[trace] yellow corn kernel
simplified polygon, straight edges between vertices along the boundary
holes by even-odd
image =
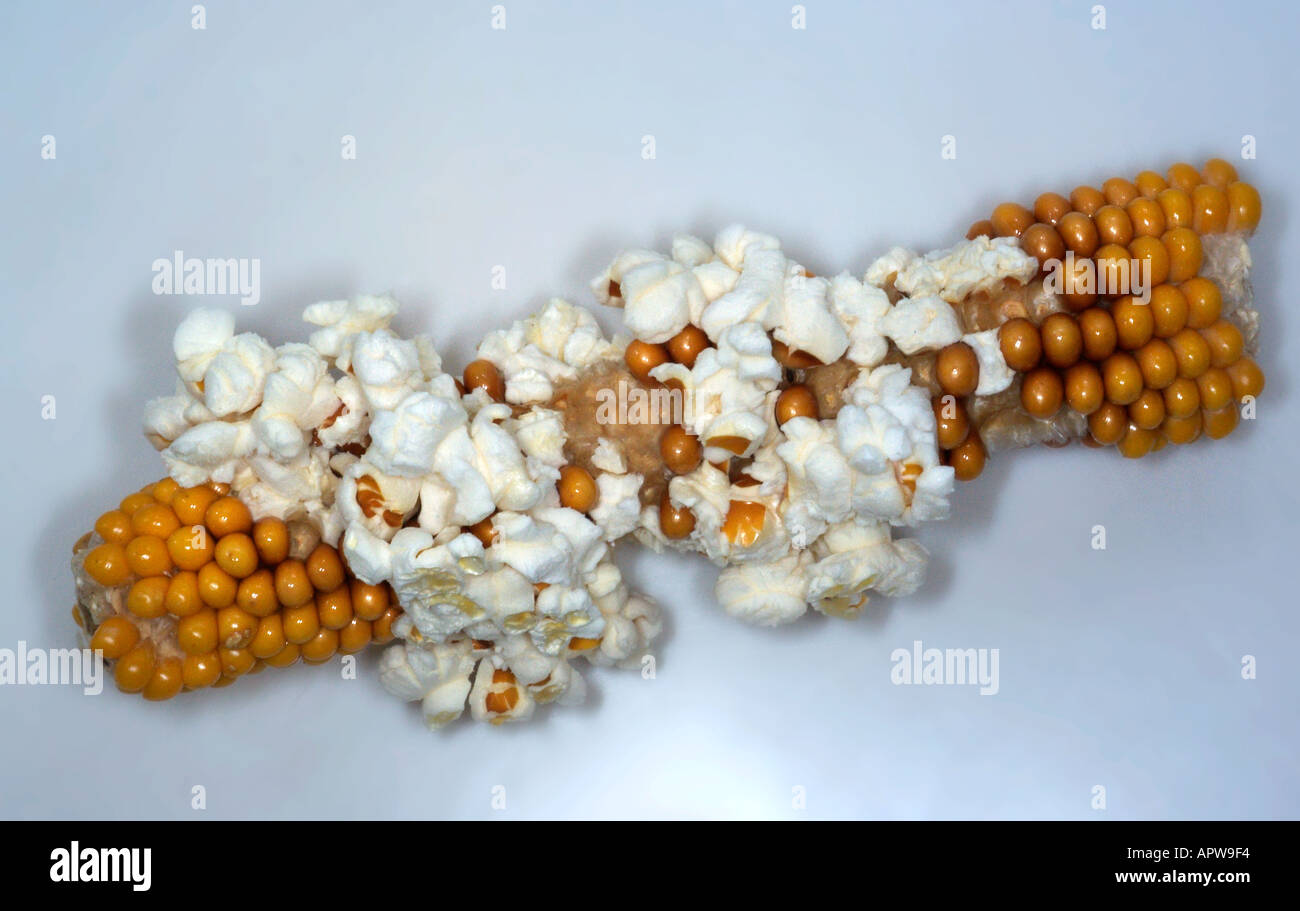
[[[130,578],[131,573],[125,548],[120,544],[113,542],[106,542],[91,550],[83,560],[83,565],[88,574],[99,584],[110,587],[122,585]]]

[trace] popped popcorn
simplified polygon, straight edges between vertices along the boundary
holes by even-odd
[[[623,273],[621,285],[624,304],[624,319],[629,329],[638,337],[650,342],[666,342],[692,322],[692,315],[703,311],[705,303],[704,291],[694,273],[679,263],[664,257],[643,263]]]
[[[505,382],[505,400],[512,404],[545,403],[553,395],[555,383],[576,377],[579,371],[616,354],[614,347],[604,338],[591,314],[558,299],[552,299],[539,313],[504,330],[496,330],[488,334],[478,348],[477,357],[494,365],[502,372]]]
[[[994,290],[1007,278],[1024,285],[1039,272],[1039,263],[1034,257],[1022,250],[1016,237],[989,238],[982,235],[950,247],[899,263],[894,285],[900,291],[912,297],[937,296],[950,303],[956,303],[977,292]]]
[[[913,354],[925,350],[935,350],[962,337],[962,329],[956,314],[950,305],[937,296],[931,295],[915,298],[905,297],[892,307],[880,320],[880,329],[905,354]]]
[[[1002,354],[998,329],[991,329],[981,332],[966,334],[963,339],[972,349],[978,361],[979,369],[979,376],[975,392],[976,396],[988,396],[1001,392],[1009,387],[1015,379],[1015,373],[1006,362]]]
[[[771,562],[748,562],[726,567],[720,573],[714,589],[714,594],[725,612],[731,616],[759,626],[774,626],[792,622],[807,612],[809,581],[805,573],[810,559],[807,551],[798,551]]]

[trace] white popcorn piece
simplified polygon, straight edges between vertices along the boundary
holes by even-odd
[[[662,631],[662,619],[659,607],[653,600],[640,596],[630,596],[617,568],[612,562],[605,560],[587,577],[587,587],[605,619],[606,627],[597,650],[583,653],[591,664],[624,667],[639,667],[641,658],[647,655],[651,644]]]
[[[864,283],[881,289],[885,288],[895,281],[898,275],[917,258],[915,252],[900,246],[891,249],[885,254],[874,261],[868,268],[864,276]]]
[[[702,549],[708,559],[719,564],[725,561],[729,548],[722,532],[722,525],[730,505],[731,484],[726,474],[714,468],[706,462],[687,474],[675,476],[669,483],[668,492],[672,506],[689,508],[695,517],[695,527],[691,535],[692,542]]]
[[[453,522],[462,525],[472,525],[488,517],[496,506],[491,486],[478,469],[478,451],[466,427],[461,427],[450,433],[439,446],[435,458],[435,469],[456,494],[451,516]]]
[[[525,337],[527,342],[543,354],[576,370],[586,368],[597,362],[617,355],[615,349],[604,336],[592,314],[584,308],[576,307],[559,298],[552,298],[538,314],[525,321]]]
[[[1015,371],[1008,366],[1002,354],[999,337],[999,329],[995,328],[981,332],[966,334],[962,340],[971,347],[976,356],[979,367],[979,378],[975,392],[976,396],[986,396],[995,394],[1009,388],[1015,377]]]
[[[693,268],[714,261],[714,251],[707,242],[689,234],[680,233],[673,236],[671,247],[671,253],[673,260],[688,268]]]
[[[188,383],[197,383],[202,379],[210,363],[224,348],[226,343],[234,336],[235,318],[229,312],[210,309],[196,309],[186,316],[178,326],[173,339],[173,347],[179,378]]]
[[[858,281],[847,273],[841,273],[830,282],[830,302],[834,313],[844,325],[850,339],[846,357],[856,365],[868,367],[878,365],[888,353],[888,341],[880,323],[890,309],[889,297],[879,288]]]
[[[624,660],[636,663],[638,658],[645,653],[662,632],[663,626],[662,612],[655,600],[643,595],[630,595],[621,609],[621,616],[631,622],[637,634],[637,644]]]
[[[936,350],[960,339],[962,335],[961,325],[956,313],[950,305],[936,295],[906,297],[899,300],[880,320],[880,328],[898,347],[903,353],[911,355],[925,350]]]
[[[774,389],[781,379],[782,374],[780,365],[773,356],[770,341],[760,325],[753,322],[746,322],[724,329],[718,339],[715,356],[719,370],[731,370],[739,381],[752,383],[761,394]],[[703,370],[701,375],[706,375],[711,371]]]
[[[908,524],[946,519],[950,513],[950,498],[956,485],[955,470],[950,466],[931,464],[924,466],[919,476],[914,479],[915,486],[908,509]]]
[[[913,540],[891,541],[889,527],[883,523],[873,525],[846,523],[829,531],[817,548],[819,559],[809,567],[808,597],[817,610],[839,616],[855,616],[867,602],[867,591],[874,590],[889,596],[901,596],[913,593],[923,582],[928,553]]]
[[[705,300],[709,304],[734,290],[741,274],[717,259],[694,266],[692,270],[703,291]],[[702,318],[702,313],[691,313],[692,322],[698,324]]]
[[[372,534],[389,541],[414,510],[421,488],[421,480],[385,474],[363,457],[351,465],[339,480],[334,503],[343,527],[361,522]]]
[[[597,503],[590,513],[592,521],[601,529],[606,540],[613,541],[631,532],[638,526],[641,507],[639,493],[643,479],[642,475],[601,472],[595,478],[599,492]]]
[[[793,545],[791,538],[779,516],[771,507],[757,500],[749,500],[762,506],[764,511],[761,530],[753,541],[747,541],[738,536],[733,542],[724,532],[723,538],[727,549],[728,561],[734,564],[750,562],[759,563],[766,562],[776,559],[789,552]]]
[[[468,426],[460,426],[449,432],[438,446],[434,455],[433,468],[457,494],[451,519],[461,525],[471,525],[487,517],[494,509],[527,510],[539,503],[553,480],[555,473],[541,471],[545,466],[527,461],[514,436],[501,424],[510,414],[509,406],[494,403],[482,407]]]
[[[206,406],[201,399],[190,399],[183,413],[184,420],[191,425],[195,425],[218,420]]]
[[[281,497],[298,502],[306,509],[320,505],[336,490],[337,480],[330,468],[327,454],[318,448],[291,461],[283,461],[256,453],[249,458],[244,470],[237,474],[232,487],[242,498],[247,491],[254,491],[258,488],[268,488]]]
[[[442,545],[435,544],[433,536],[424,529],[413,527],[400,529],[389,544],[391,567],[390,582],[409,619],[425,641],[443,641],[484,617],[487,611],[466,594],[467,579],[482,572],[484,567],[482,543],[473,535],[463,534]]]
[[[542,408],[533,408],[519,416],[514,426],[514,434],[519,443],[522,452],[528,457],[539,461],[549,466],[559,468],[565,463],[564,448],[566,437],[562,418],[559,412]]]
[[[483,620],[475,625],[482,628],[476,629],[494,640],[504,630],[510,629],[514,618],[530,614],[534,609],[534,586],[525,576],[509,567],[501,566],[496,568],[468,576],[465,581],[465,596],[484,610]]]
[[[538,649],[529,636],[520,634],[509,634],[502,638],[496,653],[515,676],[518,683],[528,686],[539,703],[546,703],[551,698],[537,698],[541,688],[551,683],[558,683],[564,688],[570,681],[565,670],[571,671],[564,657],[545,654]]]
[[[328,510],[319,509],[319,498],[303,499],[288,492],[293,483],[285,483],[280,473],[289,474],[291,470],[275,465],[275,481],[269,481],[256,477],[245,479],[237,478],[231,489],[249,509],[254,518],[273,517],[289,522],[309,517],[320,525],[323,539],[327,534],[341,532],[341,528],[328,520]],[[327,486],[321,495],[329,491]]]
[[[634,655],[642,650],[641,639],[635,623],[621,614],[615,613],[608,617],[606,630],[597,651],[587,654],[588,660],[593,664],[600,665],[629,666]]]
[[[146,403],[143,427],[145,435],[157,449],[163,449],[192,426],[185,416],[186,410],[191,401],[188,395],[175,395],[151,399]]]
[[[561,658],[542,656],[547,659],[549,669],[547,674],[539,679],[530,682],[520,677],[520,682],[526,685],[530,694],[538,705],[543,705],[553,702],[566,706],[583,704],[586,698],[586,684],[584,678],[566,661]],[[504,648],[502,654],[518,677],[518,659],[507,653]],[[522,637],[514,637],[517,641],[532,643]]]
[[[809,584],[804,571],[809,559],[795,552],[779,559],[763,563],[749,562],[726,567],[720,573],[714,588],[715,597],[728,615],[759,626],[775,626],[790,623],[802,616],[808,609],[807,593]]]
[[[302,317],[304,321],[322,328],[312,333],[308,343],[325,357],[337,358],[343,353],[345,341],[352,335],[387,329],[398,310],[398,304],[391,297],[363,295],[353,300],[339,300],[316,303],[306,308]]]
[[[1036,258],[1022,250],[1016,237],[992,238],[981,236],[910,261],[898,271],[895,283],[898,290],[911,297],[937,296],[950,303],[958,302],[979,291],[992,291],[1008,278],[1024,285],[1038,274],[1039,264]]]
[[[251,333],[243,333],[228,340],[220,353],[212,358],[203,375],[203,393],[205,405],[214,416],[221,417],[249,412],[260,404],[265,381],[275,362],[275,353],[269,344],[259,336]]]
[[[359,442],[363,439],[368,428],[370,411],[360,385],[353,376],[345,375],[334,381],[332,391],[339,400],[340,406],[319,424],[314,431],[322,446],[329,448],[339,447]]]
[[[849,347],[849,337],[830,300],[831,282],[821,277],[808,277],[800,271],[796,274],[787,275],[780,315],[775,319],[774,336],[793,350],[807,352],[823,363],[830,363],[840,358]]]
[[[877,405],[887,411],[892,418],[904,427],[909,438],[919,446],[937,454],[934,414],[926,390],[911,383],[911,369],[895,364],[888,364],[869,370],[860,371],[856,379],[844,392],[851,403],[861,408]]]
[[[495,404],[479,410],[470,426],[470,434],[477,456],[477,465],[480,475],[486,480],[496,508],[511,510],[527,510],[540,502],[544,492],[544,479],[534,478],[515,439],[501,423],[510,415],[510,408],[505,405]],[[440,460],[440,464],[447,465],[446,460]]]
[[[618,444],[604,437],[598,438],[596,449],[591,456],[592,465],[601,471],[617,474],[622,474],[626,472],[626,463]]]
[[[370,423],[371,444],[366,455],[367,459],[380,470],[388,474],[405,477],[422,477],[433,470],[437,448],[452,431],[464,426],[469,420],[463,405],[453,389],[453,396],[441,396],[425,391],[416,391],[402,399],[393,410],[379,410]]]
[[[623,609],[629,595],[620,570],[607,553],[589,573],[585,574],[585,581],[587,589],[594,602],[607,618],[619,614]]]
[[[782,501],[787,497],[789,480],[785,465],[778,452],[778,448],[784,441],[783,434],[769,433],[764,442],[754,454],[744,473],[751,480],[757,482],[757,487],[750,483],[743,487],[744,498],[761,501],[778,511]],[[774,399],[779,395],[774,392],[770,397]]]
[[[255,439],[248,422],[233,422],[213,421],[193,426],[178,437],[161,453],[171,476],[182,486],[194,486],[210,480],[229,483],[242,460],[254,450]]]
[[[599,639],[605,631],[605,619],[585,587],[581,585],[571,586],[560,584],[546,586],[537,596],[535,605],[540,621],[528,632],[534,644],[543,654],[557,655],[567,648],[572,638]]]
[[[766,329],[775,325],[775,315],[782,306],[787,272],[787,260],[779,249],[758,246],[747,253],[739,278],[732,290],[708,304],[699,320],[699,325],[712,340],[716,341],[727,327],[746,322],[756,322]]]
[[[421,371],[426,379],[435,379],[442,374],[442,359],[436,348],[435,343],[432,338],[426,335],[419,335],[414,338]]]
[[[421,701],[421,707],[426,726],[431,730],[435,731],[458,719],[462,715],[471,690],[470,677],[458,675],[450,678],[431,688]]]
[[[471,690],[470,676],[476,666],[468,642],[447,644],[439,643],[423,646],[400,641],[388,647],[381,656],[379,664],[380,681],[386,690],[405,701],[421,701],[426,724],[435,731],[462,715]]]
[[[759,250],[773,251],[781,249],[779,241],[772,236],[752,231],[738,223],[725,228],[719,232],[714,241],[714,248],[719,259],[734,270],[740,271],[749,253]]]
[[[517,321],[508,328],[488,333],[478,347],[477,357],[491,362],[501,371],[506,387],[506,401],[513,404],[544,403],[552,397],[555,384],[575,378],[580,370],[617,354],[615,347],[604,337],[591,314],[560,299],[552,299],[542,310],[525,320]]]
[[[770,346],[764,334],[754,324],[744,324],[722,333],[720,347],[707,349],[700,353],[684,384],[687,394],[687,426],[707,445],[710,440],[725,437],[737,437],[748,442],[742,455],[751,455],[766,431],[768,424],[765,413],[765,394],[776,386],[781,370],[770,354]],[[662,381],[684,375],[666,364],[651,371],[653,377]]]
[[[591,280],[590,287],[599,304],[621,308],[625,305],[621,291],[621,283],[626,273],[640,265],[663,259],[662,255],[653,251],[637,249],[621,251],[603,272]]]
[[[374,409],[394,409],[406,395],[416,390],[424,381],[418,349],[412,341],[401,339],[385,328],[373,331],[358,333],[349,337],[337,362],[341,369],[350,370],[355,376],[366,399]]]
[[[583,576],[592,571],[608,551],[600,528],[586,516],[572,509],[555,506],[539,506],[532,511],[538,521],[546,523],[557,529],[566,540],[575,572]]]
[[[440,478],[433,476],[422,478],[419,494],[419,514],[416,522],[421,528],[436,534],[453,525],[451,517],[456,498],[456,492]]]
[[[623,274],[621,286],[624,303],[624,322],[637,339],[653,343],[666,342],[689,324],[693,314],[702,313],[706,303],[703,289],[693,272],[681,264],[672,260],[662,258],[637,265]]]
[[[934,415],[925,391],[910,383],[911,370],[897,365],[885,365],[861,372],[844,393],[848,400],[835,419],[838,446],[856,473],[852,490],[854,513],[865,519],[886,519],[903,525],[946,516],[954,478],[951,468],[939,465]]]
[[[310,430],[325,420],[341,406],[342,402],[334,392],[334,381],[328,376],[327,365],[314,349],[306,345],[290,344],[276,350],[274,370],[266,379],[261,404],[252,420],[252,429],[258,441],[258,449],[280,462],[291,462],[304,454],[310,441]]]
[[[527,720],[535,710],[535,703],[527,688],[518,684],[508,669],[498,668],[485,658],[480,663],[475,675],[474,684],[469,697],[469,704],[473,719],[497,724]]]
[[[561,584],[572,578],[574,571],[573,554],[566,536],[553,526],[526,514],[503,512],[494,517],[493,525],[498,537],[492,544],[490,555],[493,562],[512,567],[534,583]]]
[[[841,522],[849,516],[852,500],[846,495],[854,486],[853,470],[837,442],[836,435],[837,422],[827,421],[819,422],[807,417],[798,417],[787,421],[783,428],[787,439],[774,449],[785,465],[788,479],[788,495],[781,515],[796,547],[805,547],[822,534],[830,523]]]
[[[838,447],[853,470],[869,475],[887,471],[891,462],[902,460],[912,451],[913,445],[905,425],[885,406],[873,404],[863,407],[853,404],[845,404],[839,411],[834,423]]]

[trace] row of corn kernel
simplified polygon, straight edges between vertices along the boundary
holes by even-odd
[[[1133,182],[1117,177],[1106,180],[1100,190],[1089,186],[1077,186],[1068,198],[1052,192],[1041,194],[1034,202],[1032,210],[1011,202],[996,207],[991,218],[972,225],[966,236],[1014,236],[1021,239],[1022,247],[1042,261],[1063,256],[1067,248],[1078,257],[1089,258],[1105,245],[1126,246],[1138,237],[1167,238],[1170,231],[1189,229],[1197,235],[1229,231],[1254,232],[1261,215],[1261,200],[1255,187],[1239,180],[1233,165],[1221,159],[1209,159],[1201,172],[1183,162],[1170,167],[1166,179],[1152,171],[1143,171]],[[1171,269],[1185,264],[1176,261],[1192,254],[1179,243],[1168,245]]]
[[[104,541],[87,553],[82,564],[91,578],[105,587],[125,587],[124,611],[106,619],[94,632],[91,645],[116,662],[114,673],[119,688],[153,699],[167,699],[181,690],[224,685],[267,664],[281,668],[299,660],[319,664],[339,652],[352,653],[375,641],[387,641],[400,610],[386,586],[369,586],[349,576],[335,548],[320,543],[304,560],[290,558],[290,533],[283,521],[268,517],[254,522],[248,508],[222,485],[181,488],[169,478],[129,496],[95,522],[95,531]],[[166,632],[161,641],[144,630]],[[141,623],[163,619],[163,624]]]
[[[974,350],[965,342],[955,342],[937,352],[934,367],[934,379],[942,392],[932,400],[936,424],[936,438],[944,463],[953,467],[956,480],[971,481],[981,473],[986,462],[987,452],[978,430],[970,420],[965,401],[975,393],[980,378],[979,362]]]
[[[680,363],[691,370],[700,353],[712,344],[700,327],[689,325],[664,344],[632,340],[624,351],[624,360],[630,372],[642,383],[657,384],[650,371],[668,362]],[[660,441],[660,455],[666,470],[672,475],[690,473],[703,462],[704,448],[699,439],[680,425],[673,425],[665,429]],[[672,505],[666,485],[659,502],[660,531],[669,539],[685,539],[695,528],[695,516],[688,507]],[[616,283],[611,282],[611,292],[621,292]]]
[[[1227,231],[1253,232],[1261,211],[1258,193],[1225,160],[1211,159],[1200,173],[1186,163],[1172,166],[1165,179],[1148,170],[1132,182],[1116,177],[1105,182],[1101,190],[1079,186],[1068,199],[1052,192],[1040,195],[1031,211],[1011,203],[1001,204],[988,222],[974,224],[969,235],[1017,236],[1043,268],[1069,251],[1076,255],[1076,273],[1065,275],[1063,297],[1071,313],[1051,313],[1039,327],[1022,318],[1008,322],[999,330],[1003,357],[1022,374],[1021,405],[1028,414],[1042,419],[1053,417],[1064,403],[1089,418],[1091,444],[1116,445],[1125,456],[1137,457],[1170,441],[1184,444],[1204,434],[1217,439],[1234,430],[1238,416],[1231,400],[1260,393],[1264,376],[1253,360],[1242,355],[1243,341],[1238,327],[1221,318],[1221,292],[1212,280],[1198,276],[1204,258],[1199,235]],[[1149,304],[1074,280],[1087,268],[1126,279],[1130,259],[1146,262],[1153,287]],[[1098,297],[1119,297],[1109,307],[1098,305]]]

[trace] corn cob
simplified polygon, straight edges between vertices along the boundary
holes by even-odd
[[[79,595],[74,617],[90,638],[90,646],[113,662],[117,688],[153,701],[168,700],[180,691],[224,686],[267,666],[286,667],[296,663],[322,664],[338,653],[349,654],[392,639],[392,623],[402,613],[387,585],[371,586],[349,576],[335,548],[323,542],[312,528],[267,516],[254,521],[249,508],[220,483],[183,489],[169,477],[125,497],[116,509],[103,513],[74,549],[73,568]]]
[[[1252,357],[1258,341],[1245,240],[1260,222],[1260,197],[1224,160],[1212,159],[1199,171],[1186,164],[1059,194],[1043,193],[1029,207],[1005,202],[967,232],[967,241],[1015,238],[1030,269],[1023,276],[948,297],[963,339],[989,333],[1010,385],[981,395],[981,353],[965,340],[904,352],[893,338],[869,364],[844,354],[822,360],[769,330],[761,346],[779,374],[762,400],[766,427],[696,435],[669,413],[618,426],[619,470],[611,469],[607,426],[596,417],[600,393],[623,384],[640,392],[685,392],[692,370],[721,334],[696,323],[616,345],[558,378],[542,399],[517,396],[508,370],[486,345],[454,382],[436,366],[422,370],[431,389],[442,378],[471,414],[496,407],[491,423],[519,432],[524,421],[555,413],[563,426],[563,458],[552,476],[554,505],[574,511],[602,530],[606,476],[635,477],[644,544],[701,550],[726,569],[770,565],[777,578],[805,572],[815,550],[823,563],[835,563],[834,527],[817,542],[786,533],[794,492],[782,475],[775,490],[763,456],[841,415],[865,374],[894,368],[931,399],[934,456],[894,457],[885,471],[902,496],[896,515],[871,513],[876,528],[911,523],[936,466],[962,482],[978,477],[991,453],[1038,443],[1056,447],[1075,440],[1137,458],[1171,443],[1223,438],[1238,426],[1238,404],[1261,394],[1265,377]],[[309,432],[337,481],[339,501],[322,504],[327,514],[356,513],[350,529],[307,509],[286,522],[269,514],[249,468],[233,474],[234,486],[213,479],[185,488],[169,477],[128,496],[74,547],[78,623],[113,666],[118,688],[160,701],[188,689],[222,686],[265,667],[318,662],[398,637],[393,665],[405,675],[410,653],[457,668],[476,716],[496,723],[528,717],[534,704],[557,699],[571,683],[570,658],[616,663],[635,659],[635,649],[607,631],[585,636],[591,617],[559,618],[540,609],[550,583],[533,579],[532,609],[509,615],[485,639],[484,610],[464,589],[502,549],[501,522],[518,524],[518,512],[499,504],[480,520],[431,526],[422,509],[423,490],[394,495],[406,479],[345,470],[371,456],[372,439],[361,424],[347,444],[321,442],[346,403]],[[387,579],[369,584],[350,568],[348,560],[413,527],[428,530],[434,546],[471,536],[482,556],[460,557],[458,570],[421,570],[404,601]],[[851,618],[863,610],[869,588],[905,595],[920,582],[888,579],[926,556],[919,546],[897,548],[892,570],[804,595],[821,612]],[[616,570],[566,582],[585,586],[607,620],[644,648],[658,629],[657,616],[642,598],[632,610]],[[725,491],[725,508],[706,518],[682,496],[684,482]],[[448,606],[465,614],[464,628],[433,633],[415,614]],[[444,692],[429,699],[425,717],[436,727],[461,713]],[[600,300],[622,306],[621,271],[612,268],[595,283]],[[909,295],[896,271],[884,271],[877,286],[893,307]],[[536,322],[559,324],[571,314],[551,305]],[[527,642],[537,642],[552,663],[541,669]],[[176,438],[150,432],[155,444],[169,453]],[[795,280],[821,281],[800,266]],[[398,407],[371,403],[375,415]]]
[[[985,447],[978,437],[960,434],[969,410],[976,422],[1004,440],[1064,442],[1076,437],[1093,446],[1115,446],[1123,456],[1136,459],[1169,443],[1188,444],[1203,435],[1215,440],[1230,434],[1238,424],[1237,403],[1261,393],[1265,379],[1255,359],[1257,324],[1249,289],[1237,271],[1246,254],[1244,238],[1254,233],[1261,215],[1261,199],[1253,185],[1240,181],[1233,165],[1221,159],[1209,159],[1200,171],[1185,162],[1171,166],[1164,177],[1146,170],[1131,181],[1115,176],[1100,187],[1078,186],[1068,196],[1044,192],[1028,207],[1008,202],[997,206],[989,219],[973,223],[966,236],[1018,237],[1023,249],[1039,260],[1042,275],[1070,255],[1075,271],[1066,270],[1061,294],[1046,293],[1041,279],[999,297],[964,302],[961,312],[973,330],[998,326],[1002,355],[1020,375],[1013,389],[999,398],[958,404],[946,425],[949,457],[963,480],[977,475]],[[1149,302],[1130,295],[1089,288],[1076,276],[1120,273],[1121,284],[1131,263],[1141,263],[1151,282]],[[961,394],[940,377],[939,393]]]

